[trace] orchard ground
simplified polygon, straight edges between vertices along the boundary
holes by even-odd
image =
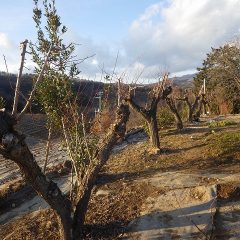
[[[240,115],[228,115],[214,118],[203,118],[200,123],[186,125],[182,132],[174,129],[160,129],[161,141],[161,154],[157,155],[151,152],[147,138],[142,131],[130,136],[124,141],[116,146],[110,159],[99,175],[90,203],[86,218],[86,224],[83,230],[83,239],[239,239],[240,235],[240,148]],[[48,205],[26,184],[10,161],[4,160],[6,165],[1,165],[1,179],[0,194],[0,236],[4,239],[59,239],[57,219],[52,210],[48,209]],[[48,176],[57,181],[62,189],[67,193],[69,172],[63,170],[63,163],[66,157],[58,144],[58,139],[54,138]],[[44,160],[44,134],[39,134],[32,130],[29,134],[28,140],[33,143],[31,148],[40,162]]]

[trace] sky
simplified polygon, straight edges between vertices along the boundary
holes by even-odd
[[[94,54],[96,55],[78,66],[81,73],[79,77],[100,80],[103,68],[105,72],[110,73],[115,69],[116,74],[125,77],[127,81],[133,81],[140,76],[145,81],[156,79],[163,71],[167,71],[174,75],[180,76],[184,74],[194,72],[201,64],[207,53],[211,51],[211,47],[218,47],[237,38],[240,33],[240,0],[122,0],[56,0],[56,6],[62,22],[69,29],[64,39],[68,42],[80,43],[75,52],[80,58]],[[33,0],[0,0],[1,4],[0,13],[0,71],[6,71],[3,55],[5,55],[9,71],[17,73],[20,63],[20,52],[19,43],[26,39],[36,42],[36,32],[32,18]],[[25,64],[30,70],[24,69],[26,73],[32,70],[32,64],[29,55]],[[117,63],[115,67],[116,58]]]

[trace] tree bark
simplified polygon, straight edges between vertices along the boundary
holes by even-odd
[[[62,239],[67,240],[72,240],[72,220],[71,216],[72,210],[71,204],[67,197],[63,195],[57,184],[47,178],[42,172],[29,149],[24,139],[25,137],[13,129],[16,122],[11,115],[5,112],[0,112],[0,137],[1,139],[0,152],[4,157],[13,161],[17,164],[24,175],[27,182],[30,183],[34,190],[46,200],[46,201],[57,214],[60,218],[60,220]]]
[[[151,142],[154,149],[160,150],[160,141],[159,132],[156,115],[156,111],[155,113],[151,113],[153,114],[151,115],[149,120],[147,121],[148,125],[149,133]]]
[[[158,104],[161,99],[165,99],[172,91],[172,90],[171,86],[168,87],[164,89],[160,86],[158,86],[155,90],[155,94],[152,98],[151,100],[150,109],[147,109],[140,106],[135,102],[131,94],[131,92],[129,97],[124,100],[128,102],[132,109],[136,111],[141,114],[145,121],[147,122],[149,130],[150,140],[153,148],[157,150],[160,150],[160,142],[158,130],[157,121],[156,114],[157,116],[157,108]]]
[[[109,158],[112,149],[118,140],[124,137],[126,129],[126,124],[129,118],[130,113],[128,105],[121,104],[118,109],[116,119],[114,124],[111,129],[111,130],[97,150],[95,156],[90,165],[88,171],[84,177],[82,183],[82,187],[78,195],[76,209],[74,214],[73,223],[73,227],[74,239],[79,237],[80,232],[81,234],[81,229],[84,223],[87,210],[92,190],[99,172],[103,166]]]
[[[178,112],[177,108],[176,108],[175,104],[172,99],[173,98],[168,98],[167,96],[166,101],[166,102],[170,109],[174,115],[177,127],[178,131],[179,130],[183,129],[183,123],[179,113]]]

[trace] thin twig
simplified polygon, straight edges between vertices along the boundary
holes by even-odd
[[[8,67],[5,55],[3,54],[4,61],[7,73],[9,73],[8,68]]]
[[[64,120],[62,117],[62,124],[63,130],[65,141],[66,142],[69,155],[72,161],[72,163],[74,167],[75,172],[78,180],[79,182],[80,178],[79,173],[78,173],[76,165],[74,161],[74,157],[73,157],[69,141],[68,136],[66,130],[65,123],[64,125]]]

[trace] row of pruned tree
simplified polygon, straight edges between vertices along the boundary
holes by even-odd
[[[20,93],[21,81],[21,77],[28,41],[23,42],[23,52],[12,113],[8,113],[5,109],[1,109],[0,114],[0,154],[6,158],[15,162],[22,171],[27,182],[31,184],[34,190],[45,199],[52,209],[56,212],[59,219],[61,238],[67,240],[78,239],[80,236],[92,190],[99,171],[109,158],[112,148],[119,140],[123,138],[126,130],[126,125],[130,115],[129,106],[130,106],[142,115],[148,124],[151,142],[154,148],[160,150],[160,143],[156,116],[158,104],[161,99],[166,101],[177,121],[177,128],[182,129],[183,125],[172,95],[172,86],[168,84],[168,76],[166,73],[159,83],[152,89],[149,107],[142,108],[134,99],[134,90],[130,88],[128,95],[119,97],[117,110],[115,112],[115,120],[106,134],[103,138],[96,140],[95,136],[89,136],[86,130],[84,114],[80,109],[77,103],[77,99],[72,90],[71,85],[71,81],[79,72],[77,66],[84,59],[76,59],[73,53],[75,48],[73,43],[65,45],[61,36],[68,30],[63,26],[57,13],[54,0],[43,0],[43,10],[39,5],[38,0],[34,0],[35,5],[33,18],[37,28],[38,43],[30,43],[30,50],[34,61],[36,65],[34,84],[24,107],[20,113],[18,110],[18,97]],[[53,181],[47,178],[44,172],[39,166],[35,160],[25,141],[25,136],[21,133],[15,130],[15,126],[31,105],[33,99],[38,99],[47,117],[48,121],[47,127],[52,131],[58,131],[67,150],[72,163],[72,179],[69,194],[65,195]],[[189,115],[192,115],[196,108],[197,103],[201,97],[197,96],[196,100],[192,106],[186,96],[184,99],[189,107]],[[44,16],[48,26],[42,27],[42,20]],[[191,116],[188,120],[192,121]]]

